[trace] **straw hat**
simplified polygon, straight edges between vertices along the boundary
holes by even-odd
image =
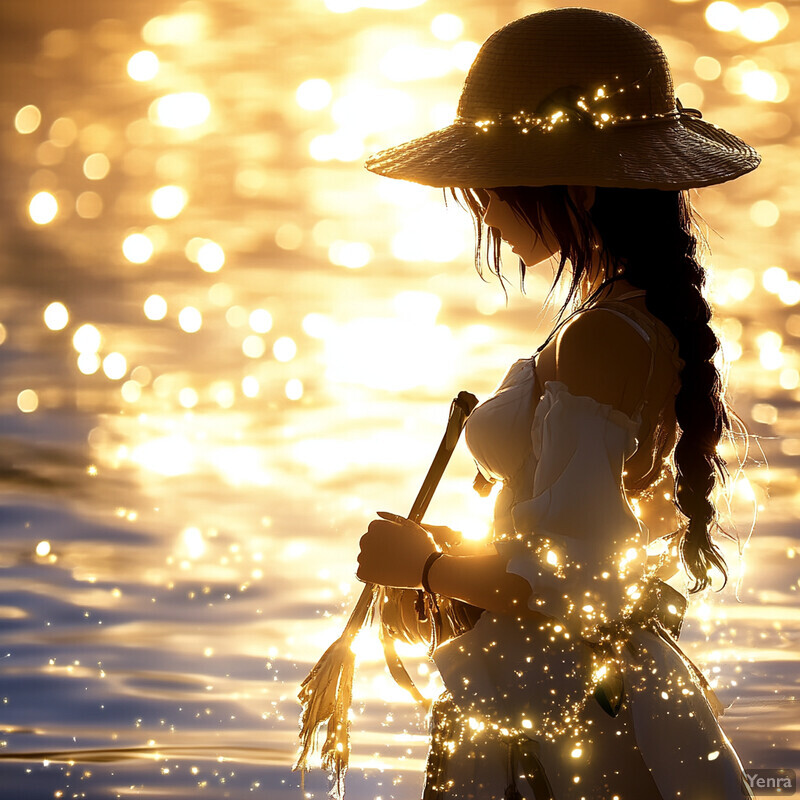
[[[667,59],[657,41],[639,26],[617,15],[583,8],[562,8],[529,15],[502,27],[484,43],[467,76],[453,125],[378,153],[367,160],[367,169],[378,174],[437,187],[489,188],[502,186],[567,184],[674,190],[718,184],[752,171],[761,161],[756,151],[736,136],[701,119],[700,111],[683,108],[675,97]]]

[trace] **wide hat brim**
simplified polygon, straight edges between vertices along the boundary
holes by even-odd
[[[424,136],[377,153],[366,161],[366,169],[384,176],[436,187],[488,188],[507,186],[587,185],[607,187],[681,190],[719,184],[739,177],[757,168],[761,159],[755,150],[730,132],[689,114],[680,114],[679,118],[644,121],[607,126],[601,129],[580,125],[564,125],[550,131],[534,129],[525,134],[516,126],[496,126],[487,131],[473,124],[458,122]]]

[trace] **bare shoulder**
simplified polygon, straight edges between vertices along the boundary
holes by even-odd
[[[559,333],[556,352],[557,379],[566,385],[572,394],[591,397],[601,403],[609,404],[627,414],[632,414],[640,403],[646,386],[651,364],[651,348],[634,327],[620,317],[601,308],[594,308],[580,314]]]

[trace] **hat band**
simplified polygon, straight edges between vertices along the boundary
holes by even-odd
[[[579,98],[574,105],[564,106],[546,115],[535,114],[521,110],[517,112],[500,113],[493,118],[474,119],[458,115],[453,124],[474,126],[485,133],[497,126],[510,128],[515,125],[523,134],[535,130],[550,132],[563,125],[572,122],[579,122],[584,125],[599,129],[609,126],[647,124],[653,121],[670,120],[679,120],[685,118],[702,119],[702,113],[697,109],[685,107],[677,97],[676,106],[668,112],[637,115],[616,115],[592,110],[583,98]]]

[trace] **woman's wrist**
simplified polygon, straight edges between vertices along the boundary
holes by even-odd
[[[430,582],[430,572],[436,562],[446,554],[440,551],[434,551],[428,557],[423,567],[420,582],[423,590],[429,593],[434,593],[434,591],[431,587]]]

